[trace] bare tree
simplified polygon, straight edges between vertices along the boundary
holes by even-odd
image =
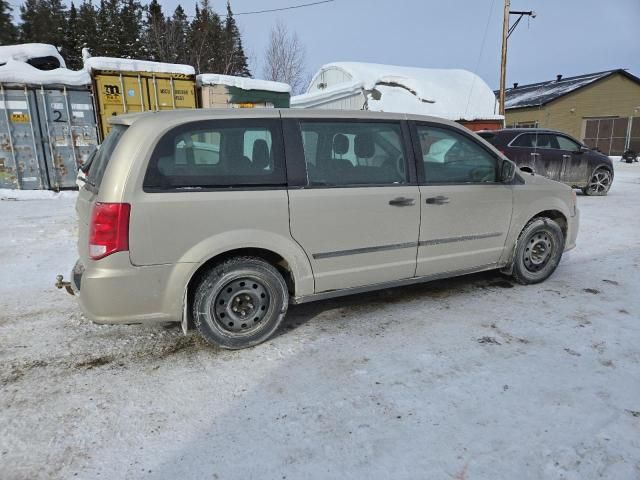
[[[270,33],[269,42],[264,54],[263,75],[265,79],[290,84],[293,94],[297,94],[302,93],[307,86],[305,82],[307,78],[306,71],[306,51],[296,32],[290,32],[284,23],[278,21],[273,27]]]

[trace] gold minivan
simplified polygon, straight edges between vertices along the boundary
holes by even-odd
[[[498,268],[522,284],[541,282],[554,272],[564,251],[575,247],[579,219],[574,192],[567,186],[538,176],[516,171],[515,165],[482,138],[454,123],[434,117],[357,111],[274,109],[246,110],[212,110],[208,109],[134,114],[111,118],[112,130],[91,160],[76,204],[79,221],[79,259],[72,272],[73,286],[86,317],[98,323],[181,322],[185,330],[193,325],[210,343],[234,350],[255,345],[271,337],[283,318],[289,305]]]

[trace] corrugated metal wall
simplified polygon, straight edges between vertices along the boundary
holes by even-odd
[[[79,166],[85,161],[97,144],[97,136],[95,116],[90,92],[86,89],[70,90],[65,87],[30,87],[6,86],[0,85],[0,188],[31,189],[57,189],[74,187]]]

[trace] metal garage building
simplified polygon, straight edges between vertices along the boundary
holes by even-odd
[[[553,80],[525,85],[514,84],[512,88],[507,89],[505,102],[507,127],[537,127],[555,129],[573,136],[592,148],[596,148],[608,155],[620,155],[628,148],[640,153],[640,79],[622,69],[618,69],[564,78],[560,74]]]

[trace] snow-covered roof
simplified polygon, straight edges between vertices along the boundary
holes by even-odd
[[[626,76],[631,78],[640,83],[640,80],[622,69],[611,70],[587,74],[571,77],[556,79],[548,81],[524,85],[519,85],[515,88],[510,88],[505,90],[505,108],[507,109],[531,107],[544,105],[560,97],[591,84],[604,78],[616,73],[621,73]]]
[[[61,67],[65,68],[66,64],[57,49],[53,45],[38,43],[28,43],[26,44],[0,46],[0,64],[6,63],[7,61],[11,59],[22,62],[35,58],[44,57],[55,57],[59,62]]]
[[[403,113],[409,113],[438,116],[454,120],[501,119],[500,115],[496,114],[496,101],[494,93],[484,81],[474,73],[460,69],[437,69],[397,66],[355,62],[334,62],[323,66],[315,76],[305,94],[292,97],[291,102],[292,107],[310,108],[328,100],[336,100],[362,92],[367,95],[367,105],[369,110]],[[324,71],[337,69],[343,71],[350,79],[327,86],[321,90],[314,89]]]
[[[172,64],[157,62],[109,57],[90,57],[84,61],[84,68],[88,71],[96,70],[134,71],[139,71],[155,73],[169,73],[191,75],[195,75],[195,70],[191,65],[176,64]]]
[[[287,93],[291,91],[290,85],[284,83],[250,78],[217,74],[201,74],[196,77],[199,86],[216,85],[222,84],[223,85],[234,87],[244,90],[257,90]]]
[[[7,84],[19,84],[42,85],[62,84],[72,86],[81,86],[90,85],[91,79],[88,73],[83,70],[77,71],[61,68],[45,71],[37,69],[29,64],[11,59],[8,59],[5,64],[0,65],[0,83]]]

